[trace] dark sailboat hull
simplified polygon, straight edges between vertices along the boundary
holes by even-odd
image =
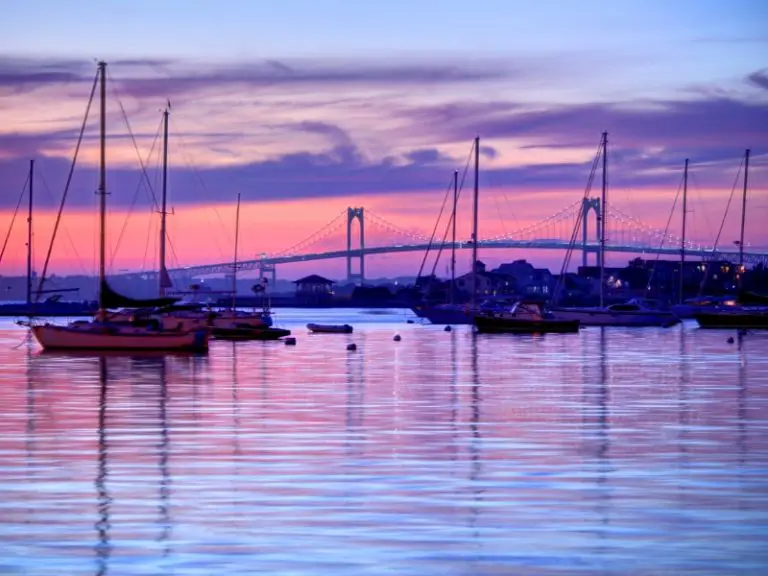
[[[703,312],[695,314],[694,317],[701,328],[712,329],[764,329],[768,330],[768,309],[750,311],[750,310],[731,311],[711,312]]]
[[[479,333],[571,333],[578,332],[580,325],[579,320],[557,320],[547,319],[537,320],[521,318],[511,318],[484,316],[475,316],[474,323]]]

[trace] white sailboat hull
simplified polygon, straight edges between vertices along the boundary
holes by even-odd
[[[641,327],[654,326],[667,327],[677,324],[680,320],[671,313],[665,312],[643,311],[616,311],[597,308],[563,308],[552,310],[553,315],[560,320],[579,320],[582,326],[634,326]]]
[[[209,334],[207,330],[199,330],[187,332],[151,332],[141,327],[120,326],[107,324],[84,323],[80,325],[58,326],[48,324],[35,326],[31,328],[36,339],[44,350],[137,350],[190,351],[203,352],[207,351]]]

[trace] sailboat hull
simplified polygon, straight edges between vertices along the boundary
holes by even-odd
[[[44,350],[146,350],[206,352],[208,348],[209,332],[205,330],[186,332],[149,332],[144,328],[125,327],[106,324],[102,325],[85,323],[81,326],[73,325],[69,326],[41,325],[31,327],[33,334]]]
[[[615,311],[597,308],[563,308],[551,310],[557,320],[579,320],[582,326],[619,326],[642,327],[669,327],[681,322],[674,314],[665,312],[633,311]]]
[[[420,318],[426,318],[433,324],[453,324],[457,325],[464,324],[473,324],[473,316],[465,306],[439,305],[440,306],[423,307],[416,308],[412,308]]]
[[[759,329],[764,330],[768,329],[768,309],[747,309],[749,308],[735,311],[718,311],[697,313],[694,317],[701,328],[714,329]]]
[[[579,331],[580,323],[578,320],[563,320],[541,319],[535,320],[527,318],[503,317],[499,317],[479,315],[475,317],[474,322],[478,333],[494,334],[505,333],[517,333],[521,334],[544,333],[574,333]]]

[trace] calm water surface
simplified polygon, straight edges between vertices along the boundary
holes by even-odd
[[[0,323],[0,574],[355,574],[471,575],[526,574],[759,574],[768,572],[768,333],[726,340],[735,333],[699,330],[693,323],[670,329],[587,328],[574,335],[520,336],[473,336],[466,326],[447,334],[441,327],[406,324],[404,312],[278,310],[277,323],[292,329],[299,342],[294,348],[278,342],[212,343],[209,356],[78,356],[41,353],[9,319]],[[354,323],[353,335],[307,335],[306,321]],[[347,352],[346,343],[355,341],[358,351]]]

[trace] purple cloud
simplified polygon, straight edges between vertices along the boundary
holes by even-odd
[[[748,76],[748,81],[753,85],[764,90],[768,90],[768,69],[764,69],[762,70],[756,71]]]

